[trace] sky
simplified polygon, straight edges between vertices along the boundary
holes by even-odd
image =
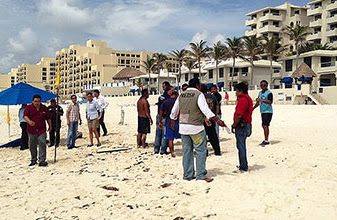
[[[62,48],[67,48],[72,44],[84,45],[87,39],[96,39],[106,41],[110,48],[121,50],[150,51],[167,53],[173,50],[185,48],[192,41],[206,40],[210,46],[219,40],[223,41],[227,38],[244,36],[246,13],[269,6],[277,6],[285,2],[280,0],[0,0],[0,49],[0,73],[8,73],[10,69],[24,63],[34,64],[40,61],[40,57],[54,57],[56,51]],[[310,0],[287,0],[295,5],[304,6]]]

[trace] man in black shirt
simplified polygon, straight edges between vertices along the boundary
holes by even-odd
[[[62,114],[63,116],[63,111],[62,107],[56,104],[56,100],[54,99],[53,98],[50,102],[50,106],[48,106],[49,111],[50,113],[52,124],[52,128],[50,132],[49,131],[50,143],[49,147],[55,146],[53,145],[59,146],[60,141],[60,137],[61,119]],[[56,125],[56,120],[58,120],[57,124],[57,128]],[[56,142],[55,139],[55,132],[56,134]]]
[[[222,115],[221,109],[221,105],[222,97],[220,93],[219,94],[218,89],[216,85],[212,85],[210,89],[211,89],[211,93],[216,97],[219,107],[219,110],[217,116],[220,120]],[[216,122],[216,131],[218,138],[219,136],[219,126]]]

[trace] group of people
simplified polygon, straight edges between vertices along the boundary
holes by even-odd
[[[209,90],[206,85],[200,83],[198,77],[190,80],[188,85],[184,84],[180,95],[167,81],[162,84],[164,92],[159,98],[157,103],[158,107],[156,122],[156,133],[154,147],[154,154],[168,154],[167,147],[169,147],[170,153],[175,158],[173,140],[181,138],[182,142],[184,179],[189,180],[195,179],[210,182],[214,179],[207,177],[206,164],[206,158],[208,154],[207,146],[206,142],[207,138],[212,146],[215,155],[220,156],[221,154],[219,135],[219,126],[228,127],[221,119],[221,96],[218,92],[217,86],[213,85]],[[235,86],[237,100],[231,130],[235,135],[238,152],[239,160],[238,172],[244,172],[248,171],[248,165],[246,149],[246,140],[252,133],[252,114],[254,109],[260,106],[262,121],[262,126],[264,130],[265,140],[260,144],[264,146],[269,144],[269,127],[273,112],[272,107],[273,98],[272,94],[268,89],[268,82],[264,80],[260,82],[261,90],[257,99],[255,105],[248,94],[248,86],[244,83],[240,83]],[[149,96],[149,91],[145,88],[137,104],[138,116],[138,127],[137,146],[147,147],[146,136],[150,132],[150,128],[153,123],[150,112],[150,106],[147,100]],[[195,177],[194,156],[194,150],[196,159],[196,175]],[[224,101],[228,102],[228,93]]]
[[[28,166],[35,166],[39,160],[39,166],[47,166],[46,157],[47,131],[49,134],[49,147],[55,146],[56,148],[60,143],[61,118],[64,113],[62,107],[58,105],[55,99],[50,100],[50,106],[47,107],[41,103],[41,97],[38,95],[34,95],[32,104],[28,105],[23,105],[19,110],[19,120],[22,131],[21,138],[21,150],[30,149],[31,157],[31,162]],[[108,131],[105,125],[104,118],[105,111],[109,104],[97,89],[92,92],[87,93],[86,113],[87,123],[89,131],[90,142],[88,147],[93,147],[93,136],[95,135],[97,142],[97,146],[101,146],[100,138],[100,125],[103,131],[103,136],[106,136]],[[71,102],[68,106],[66,112],[66,118],[68,127],[67,144],[67,148],[70,149],[75,148],[75,142],[78,136],[78,125],[82,125],[82,120],[80,112],[80,106],[75,95],[71,95]],[[39,146],[39,158],[37,158],[37,146]],[[47,121],[48,128],[45,126]]]

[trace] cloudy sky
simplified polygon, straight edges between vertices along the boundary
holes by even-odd
[[[141,50],[165,52],[186,47],[190,41],[206,40],[211,44],[219,40],[223,40],[229,37],[244,35],[245,27],[245,13],[268,6],[276,6],[285,2],[281,0],[145,0],[0,0],[0,48],[0,73],[7,73],[11,68],[23,63],[37,63],[42,56],[54,57],[56,49],[66,48],[71,44],[79,44],[84,45],[87,39],[98,39],[107,41],[110,48],[128,50]],[[309,1],[302,0],[291,0],[292,3],[303,6]]]

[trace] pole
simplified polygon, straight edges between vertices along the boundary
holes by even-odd
[[[59,114],[58,116],[59,112],[59,87],[57,87],[56,90],[56,96],[57,94],[56,103],[56,117],[55,130],[56,134],[58,132],[59,120],[58,121]],[[57,150],[58,145],[60,144],[55,141],[55,145],[54,158],[54,163],[56,162]]]
[[[9,106],[7,106],[7,116],[8,130],[8,137],[10,140],[10,119],[9,110]]]

